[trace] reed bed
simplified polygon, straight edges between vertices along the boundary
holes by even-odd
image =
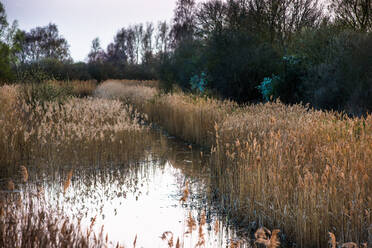
[[[104,235],[104,226],[101,227],[98,233],[94,227],[96,218],[92,218],[88,227],[81,224],[81,218],[68,216],[63,212],[64,207],[60,205],[55,206],[47,201],[42,187],[28,182],[28,171],[26,167],[22,166],[20,168],[21,179],[14,177],[18,190],[15,190],[13,180],[8,181],[13,183],[13,187],[0,191],[0,247],[77,247],[91,248],[100,247],[110,247],[125,248],[118,243],[114,243],[108,239],[108,234]],[[70,172],[67,180],[71,180]]]
[[[98,87],[95,93],[96,96],[111,99],[119,99],[133,105],[142,113],[146,114],[149,120],[162,126],[172,135],[176,135],[190,142],[208,146],[212,146],[215,142],[214,127],[214,123],[219,123],[227,116],[238,108],[237,104],[230,101],[219,101],[212,98],[204,97],[198,97],[180,92],[176,94],[163,94],[156,88],[137,85],[128,85],[109,80],[105,82]]]
[[[34,163],[51,165],[65,163],[78,164],[87,163],[92,164],[133,159],[141,155],[146,144],[147,130],[141,123],[144,118],[130,106],[116,100],[88,98],[83,99],[71,97],[66,99],[63,103],[53,101],[28,103],[23,96],[19,86],[6,86],[0,87],[0,101],[13,104],[2,105],[0,115],[0,165],[11,166],[9,165]]]
[[[71,93],[75,96],[80,97],[92,96],[98,84],[95,80],[82,81],[76,80],[72,80],[74,81],[66,81],[68,82],[62,81],[50,81],[49,83],[55,86],[60,87],[68,87],[71,89]]]
[[[91,228],[86,230],[82,228],[79,221],[69,219],[63,215],[60,211],[47,208],[45,204],[40,205],[40,199],[23,199],[20,198],[11,200],[7,199],[3,202],[0,202],[1,211],[0,220],[0,246],[5,248],[9,247],[84,247],[88,248],[101,247],[115,247],[115,245],[108,240],[108,236],[104,237],[102,232],[98,234],[94,233]],[[117,244],[117,247],[123,247]]]
[[[107,81],[109,81],[117,83],[126,85],[127,86],[142,86],[154,88],[159,88],[159,81],[155,80],[133,80],[123,79],[119,80],[111,79]]]
[[[136,108],[141,110],[146,102],[152,99],[159,93],[156,87],[147,87],[143,86],[139,83],[134,81],[127,81],[109,80],[98,86],[93,95],[99,98],[112,99],[123,101],[125,103],[129,103],[136,106]]]
[[[236,207],[238,216],[256,220],[262,224],[274,227],[279,227],[301,247],[327,247],[328,231],[333,231],[343,242],[352,241],[358,243],[367,242],[368,230],[372,223],[371,213],[372,205],[372,179],[372,116],[352,119],[335,113],[328,113],[306,109],[299,105],[287,106],[280,103],[268,103],[244,107],[241,111],[225,119],[220,125],[216,125],[217,144],[214,150],[213,162],[216,166],[216,183],[226,196],[225,205]]]
[[[351,241],[361,244],[366,241],[372,247],[371,231],[372,227],[372,115],[361,118],[350,118],[340,113],[317,111],[298,105],[288,106],[278,102],[245,106],[239,106],[235,103],[179,93],[175,94],[157,94],[152,99],[142,98],[139,110],[148,115],[150,120],[162,126],[172,134],[191,142],[211,147],[212,153],[213,174],[212,179],[221,196],[221,205],[239,220],[243,224],[253,221],[271,228],[278,228],[299,247],[327,247],[328,232],[334,233],[342,243]],[[129,94],[122,86],[116,96]],[[106,82],[97,88],[109,88],[113,83]],[[135,91],[147,91],[146,87],[140,86]]]

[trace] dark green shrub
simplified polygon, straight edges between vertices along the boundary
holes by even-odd
[[[272,81],[272,89],[274,98],[280,98],[281,101],[285,103],[298,103],[304,100],[304,87],[302,82],[303,78],[306,74],[305,59],[295,55],[287,55],[283,56],[282,63],[283,68],[277,77],[274,77]]]
[[[269,75],[276,74],[279,69],[279,56],[270,44],[261,42],[251,34],[245,32],[231,31],[226,30],[212,37],[207,43],[203,63],[208,76],[209,88],[216,90],[222,97],[234,99],[239,102],[257,101],[261,99],[261,95],[258,87],[261,83],[263,79]]]
[[[307,74],[304,78],[304,85],[306,92],[306,99],[314,106],[319,108],[339,110],[346,110],[348,113],[358,115],[372,110],[371,96],[372,56],[372,35],[346,31],[334,37],[330,44],[328,56],[326,60],[321,64],[309,66],[307,70]]]

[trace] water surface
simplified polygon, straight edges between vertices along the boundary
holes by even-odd
[[[211,190],[209,183],[209,176],[208,154],[204,151],[183,143],[175,139],[156,132],[153,136],[152,143],[144,149],[143,159],[112,164],[85,166],[70,166],[66,164],[57,168],[42,168],[35,166],[29,166],[30,180],[28,190],[36,185],[43,189],[43,194],[51,207],[61,209],[63,213],[75,219],[80,219],[83,227],[88,228],[95,219],[93,229],[98,233],[102,232],[114,244],[119,243],[127,247],[133,247],[134,241],[137,247],[167,247],[172,245],[171,238],[175,247],[178,239],[181,247],[230,247],[233,242],[240,240],[241,247],[245,247],[243,239],[238,237],[234,228],[228,225],[225,217],[221,216],[208,199],[208,194]],[[73,175],[68,188],[63,187],[71,170]],[[186,196],[185,190],[189,192]]]

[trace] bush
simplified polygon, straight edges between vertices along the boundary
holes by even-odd
[[[61,104],[69,97],[73,95],[73,90],[71,86],[66,85],[56,86],[49,82],[45,83],[23,85],[23,89],[21,97],[24,97],[26,103],[33,107],[39,105],[44,106],[48,102],[57,102]]]
[[[261,42],[255,37],[249,33],[225,30],[208,41],[205,50],[205,59],[204,63],[208,77],[209,87],[216,90],[222,97],[233,99],[239,102],[257,101],[261,99],[261,95],[257,87],[259,86],[263,79],[269,75],[276,74],[279,68],[279,57],[270,44]]]
[[[280,98],[281,101],[285,103],[290,103],[292,104],[301,102],[304,98],[304,88],[302,82],[303,78],[306,74],[306,68],[304,63],[305,59],[295,55],[287,55],[282,57],[283,69],[279,75],[280,76],[273,77],[272,84],[272,93],[275,98]]]
[[[327,59],[321,64],[309,66],[306,77],[304,77],[304,84],[307,100],[314,106],[318,108],[340,110],[346,110],[349,114],[359,115],[372,110],[372,101],[371,103],[372,93],[371,79],[372,73],[372,34],[364,34],[346,31],[341,33],[332,40],[330,45]]]
[[[14,79],[14,75],[12,71],[11,70],[10,61],[9,59],[10,51],[8,46],[0,41],[0,85],[5,82],[8,82],[13,80]]]

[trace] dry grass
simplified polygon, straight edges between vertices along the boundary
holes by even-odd
[[[222,102],[217,100],[178,93],[178,94],[157,95],[153,99],[143,98],[139,109],[149,116],[150,120],[163,126],[172,134],[191,142],[212,147],[212,158],[214,170],[213,183],[225,197],[222,203],[224,208],[234,209],[235,215],[272,227],[278,227],[300,247],[327,247],[328,230],[333,230],[342,241],[366,242],[368,238],[368,229],[372,224],[372,115],[362,118],[349,118],[337,113],[310,110],[300,105],[287,106],[279,102],[246,106],[239,106],[231,102]],[[142,86],[135,90],[148,90]],[[120,91],[125,95],[125,90],[123,86]]]
[[[214,124],[220,122],[238,107],[235,103],[227,101],[222,102],[211,98],[206,98],[198,97],[181,93],[173,94],[160,94],[158,89],[148,87],[122,83],[110,80],[105,82],[98,87],[95,94],[100,97],[111,99],[120,99],[135,106],[139,111],[147,115],[149,120],[162,126],[171,134],[176,135],[188,141],[204,145],[211,146],[215,143]]]
[[[121,100],[121,101],[135,105],[137,109],[142,110],[144,103],[154,98],[158,93],[157,88],[153,87],[146,87],[141,85],[141,84],[130,81],[121,81],[109,80],[98,86],[94,93],[95,96],[101,98]]]
[[[129,80],[125,79],[121,80],[115,80],[111,79],[110,82],[114,82],[118,84],[122,84],[128,86],[141,86],[153,88],[159,88],[159,81],[155,80]]]
[[[214,153],[214,162],[217,166],[219,175],[217,183],[225,194],[230,195],[228,205],[239,204],[241,216],[249,216],[266,225],[273,226],[278,222],[282,229],[302,247],[316,246],[325,248],[328,230],[337,230],[337,235],[345,239],[359,242],[367,240],[367,230],[372,221],[370,212],[372,208],[372,182],[369,178],[372,174],[372,116],[362,119],[351,119],[337,114],[308,110],[298,105],[288,106],[278,103],[269,103],[264,105],[257,105],[245,107],[239,112],[225,119],[221,124],[216,126],[218,140]]]
[[[43,202],[43,199],[27,194],[8,193],[0,195],[0,247],[8,248],[13,247],[82,247],[86,248],[103,247],[123,247],[118,244],[114,244],[108,240],[108,237],[103,238],[103,227],[100,233],[92,232],[92,228],[86,230],[81,225],[79,220],[69,218],[55,208],[48,207],[47,203]],[[91,226],[94,226],[93,220]]]
[[[92,96],[94,92],[97,87],[97,82],[93,80],[86,81],[82,81],[74,80],[75,81],[70,81],[66,82],[62,81],[50,81],[49,83],[55,86],[60,87],[69,87],[71,90],[73,95],[79,97]]]
[[[117,100],[87,98],[83,99],[75,98],[68,98],[63,104],[56,102],[49,102],[30,104],[23,99],[18,86],[2,86],[0,90],[0,101],[13,104],[1,105],[0,114],[0,165],[5,166],[30,163],[30,161],[39,164],[47,164],[51,165],[65,162],[72,163],[87,163],[94,164],[116,160],[126,160],[130,157],[134,158],[135,154],[140,154],[146,142],[146,129],[141,123],[144,118],[131,107]]]

